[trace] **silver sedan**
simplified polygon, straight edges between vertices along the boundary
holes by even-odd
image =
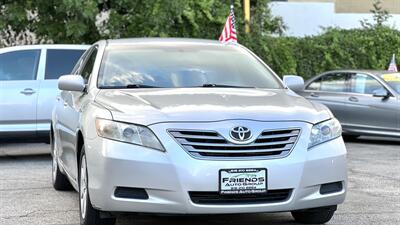
[[[385,136],[400,137],[400,73],[393,73],[386,71],[345,70],[338,70],[323,73],[309,80],[305,83],[304,90],[297,91],[297,93],[312,101],[322,103],[327,106],[340,121],[345,135],[356,137],[362,135]]]
[[[66,75],[59,78],[60,97],[53,112],[51,135],[53,162],[53,184],[55,189],[63,190],[72,186],[79,192],[80,220],[82,225],[114,224],[117,213],[218,214],[228,214],[290,211],[297,222],[311,224],[323,224],[331,219],[338,205],[345,200],[347,183],[346,150],[341,134],[340,123],[324,105],[311,103],[285,87],[299,86],[298,78],[286,77],[284,84],[271,69],[245,47],[239,45],[223,44],[215,41],[184,39],[126,39],[101,41],[94,44],[78,63],[72,75]]]

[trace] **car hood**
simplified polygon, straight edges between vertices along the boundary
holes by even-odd
[[[239,88],[183,88],[165,89],[101,89],[96,97],[96,102],[102,105],[106,108],[111,111],[114,120],[129,122],[146,125],[165,122],[196,122],[217,121],[233,119],[244,119],[264,121],[302,121],[310,123],[316,123],[330,118],[333,116],[327,108],[319,104],[312,103],[289,90],[284,89],[274,90],[270,90]]]

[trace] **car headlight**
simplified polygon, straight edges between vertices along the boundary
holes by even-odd
[[[125,123],[102,119],[96,118],[96,126],[97,134],[102,137],[118,141],[123,142],[129,143],[146,147],[162,151],[166,151],[165,150],[158,139],[155,135],[149,128],[142,126]]]
[[[341,126],[339,122],[336,118],[332,118],[332,119],[319,123],[313,126],[311,132],[310,139],[309,148],[336,138],[342,135],[342,130]]]

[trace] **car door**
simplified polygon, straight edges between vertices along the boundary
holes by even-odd
[[[328,73],[321,76],[312,81],[307,84],[303,93],[302,94],[303,96],[312,101],[318,102],[323,104],[327,106],[332,112],[335,116],[343,124],[348,124],[348,119],[346,115],[346,104],[348,97],[348,82],[349,74],[342,72],[334,72],[332,73]]]
[[[352,73],[350,81],[350,94],[347,100],[347,107],[348,109],[346,114],[349,120],[349,126],[353,129],[369,132],[376,134],[388,132],[396,132],[397,128],[397,123],[399,108],[396,97],[392,94],[388,97],[374,97],[373,92],[380,89],[384,89],[389,91],[384,85],[372,76],[364,73]]]
[[[39,86],[37,79],[37,75],[41,68],[39,68],[42,63],[40,63],[41,57],[41,49],[29,49],[25,50],[18,50],[6,52],[0,54],[0,133],[28,132],[34,134],[36,130],[36,119],[38,90]]]
[[[77,134],[77,130],[79,126],[80,109],[81,103],[85,98],[86,94],[81,92],[61,91],[60,97],[57,103],[57,121],[58,119],[57,127],[58,133],[60,137],[61,143],[61,148],[60,158],[64,167],[72,178],[77,179],[77,173],[78,175],[77,166],[76,156]],[[88,80],[91,74],[97,54],[97,47],[92,47],[83,57],[81,66],[77,69],[76,74],[81,74],[86,81]]]
[[[399,136],[400,134],[400,73],[396,73],[388,72],[380,75],[381,82],[384,82],[387,86],[390,92],[394,95],[397,100],[397,104],[395,104],[397,107],[397,131]]]
[[[56,98],[59,94],[59,91],[57,86],[58,78],[62,75],[70,74],[74,66],[85,51],[84,49],[55,49],[49,48],[44,50],[46,60],[44,73],[39,79],[40,93],[39,91],[37,105],[38,105],[37,112],[37,130],[41,132],[48,132],[50,127],[51,115],[52,110],[55,104]]]

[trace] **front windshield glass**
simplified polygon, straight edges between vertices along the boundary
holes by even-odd
[[[400,93],[400,73],[395,73],[391,74],[385,74],[381,75],[382,79],[388,83],[397,93]]]
[[[230,86],[251,87],[273,89],[282,88],[281,84],[275,77],[273,73],[248,52],[241,48],[233,46],[217,45],[196,45],[172,44],[158,45],[146,44],[144,45],[135,45],[111,46],[106,50],[99,75],[98,84],[99,88],[158,87],[167,88],[190,87],[195,87]]]

